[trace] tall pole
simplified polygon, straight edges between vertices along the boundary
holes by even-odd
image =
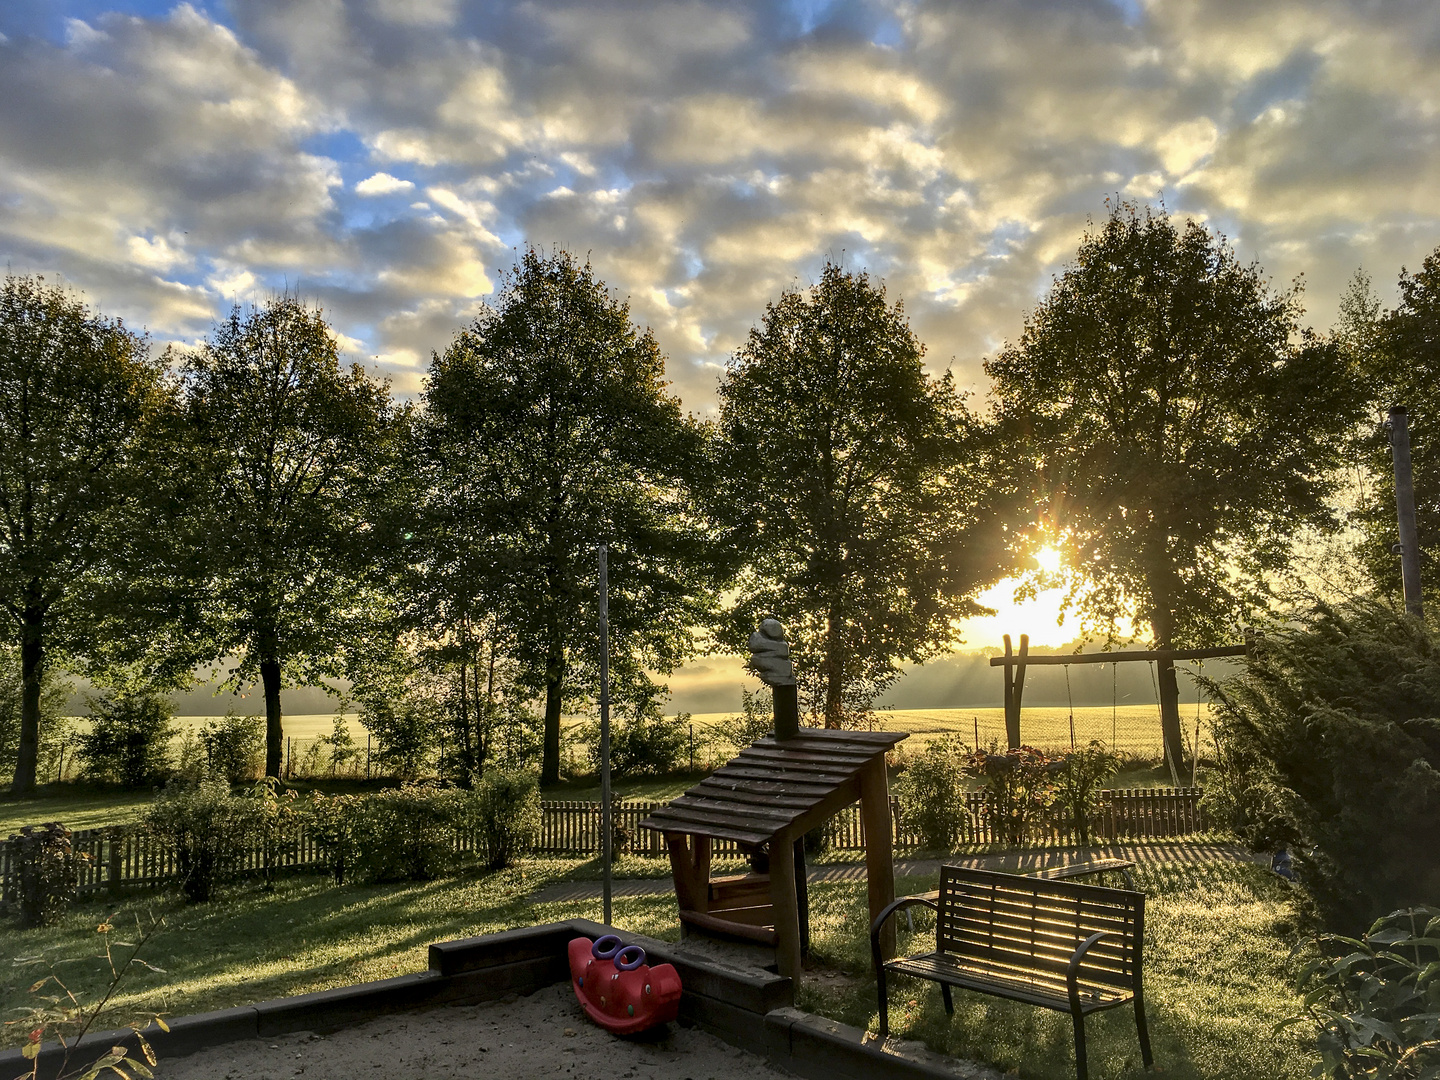
[[[1389,410],[1387,427],[1391,444],[1396,496],[1404,601],[1407,612],[1417,617],[1422,617],[1422,602],[1418,537],[1416,522],[1407,411],[1404,405],[1395,405]]]
[[[601,809],[603,880],[603,923],[609,927],[612,917],[612,848],[613,838],[611,798],[608,635],[608,602],[607,545],[601,544],[598,549],[599,571],[600,702]]]

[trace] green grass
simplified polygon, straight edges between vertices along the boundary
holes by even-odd
[[[534,859],[515,869],[428,883],[338,888],[314,878],[284,880],[270,893],[252,885],[227,890],[212,904],[184,908],[168,895],[114,909],[98,903],[79,905],[58,928],[0,934],[0,1008],[9,1019],[31,1001],[26,987],[52,969],[85,995],[101,992],[106,978],[96,926],[113,915],[116,937],[125,937],[137,913],[168,909],[166,926],[144,956],[165,974],[135,968],[102,1024],[107,1027],[154,1012],[182,1015],[424,970],[428,943],[572,917],[599,918],[599,900],[536,904],[525,899],[530,892],[553,882],[599,875],[596,861]],[[1315,1059],[1296,1036],[1271,1034],[1273,1023],[1299,1009],[1284,969],[1294,932],[1284,883],[1254,866],[1228,863],[1137,867],[1138,882],[1148,893],[1147,976],[1148,1011],[1156,1060],[1167,1075],[1203,1080],[1300,1080]],[[1074,1076],[1069,1016],[957,991],[955,1018],[946,1018],[935,985],[899,979],[892,997],[891,1022],[897,1034],[959,1056],[987,1060],[1026,1077],[1059,1079]],[[861,1027],[875,1026],[863,882],[812,885],[811,903],[816,969],[807,974],[798,994],[800,1007]],[[1139,1075],[1133,1013],[1121,1008],[1089,1018],[1091,1075],[1099,1080]],[[671,941],[679,935],[672,896],[615,900],[614,923],[624,929]],[[664,873],[661,860],[625,860],[616,874]],[[900,892],[931,889],[933,880],[900,879]],[[14,1045],[23,1037],[17,1024],[4,1030],[3,1044]],[[918,918],[916,934],[901,947],[925,948]]]
[[[1237,863],[1141,865],[1135,871],[1138,886],[1147,893],[1146,994],[1151,1040],[1158,1066],[1168,1075],[1199,1080],[1300,1080],[1316,1059],[1296,1034],[1272,1035],[1274,1024],[1300,1009],[1285,968],[1296,933],[1284,883],[1259,867]],[[919,1040],[938,1052],[987,1061],[1026,1077],[1063,1080],[1074,1075],[1072,1026],[1068,1015],[986,996],[955,991],[955,1016],[947,1018],[936,984],[899,978],[891,993],[891,1027],[896,1036]],[[801,1007],[857,1026],[874,1028],[876,1014],[862,886],[818,883],[811,890],[813,948],[817,962],[833,969],[832,978],[806,979],[797,1002]],[[1096,1080],[1136,1076],[1142,1072],[1132,1009],[1122,1007],[1087,1019],[1090,1074]],[[923,930],[918,916],[914,935],[901,933],[900,949],[914,953],[933,947],[933,920]],[[896,889],[903,893],[934,888],[934,880],[900,879]]]

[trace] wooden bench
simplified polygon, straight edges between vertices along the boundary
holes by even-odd
[[[871,928],[872,953],[878,986],[880,1038],[888,1036],[887,972],[940,982],[946,1013],[953,1013],[951,987],[976,991],[1072,1014],[1078,1080],[1087,1080],[1084,1017],[1090,1013],[1133,1002],[1142,1057],[1147,1068],[1153,1064],[1143,1003],[1144,895],[1138,892],[982,870],[943,866],[937,900],[914,896],[895,900],[874,921]],[[916,904],[937,912],[936,948],[924,954],[885,961],[881,951],[881,929],[892,913]]]

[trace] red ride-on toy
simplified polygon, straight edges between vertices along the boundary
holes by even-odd
[[[591,1020],[615,1034],[628,1035],[674,1020],[678,1014],[681,984],[677,971],[670,963],[649,967],[644,949],[637,945],[624,945],[616,935],[606,935],[592,942],[589,938],[577,937],[569,943],[568,954],[573,986],[579,1001]]]

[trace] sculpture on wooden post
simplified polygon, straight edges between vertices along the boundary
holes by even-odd
[[[775,738],[782,740],[792,738],[798,734],[798,690],[790,658],[789,647],[783,627],[776,619],[766,618],[749,638],[751,656],[746,666],[772,689]]]

